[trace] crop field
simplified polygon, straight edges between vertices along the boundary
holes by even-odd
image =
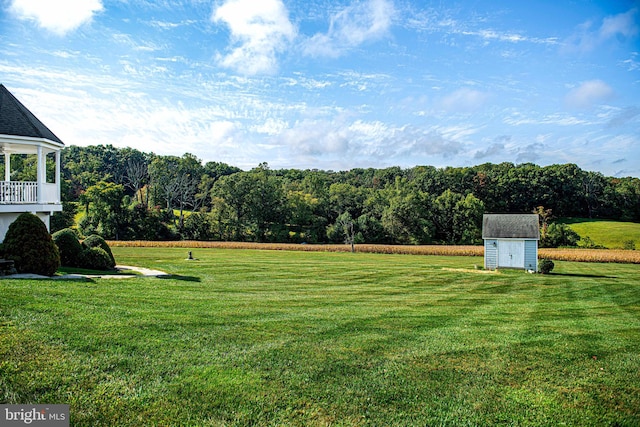
[[[351,247],[347,245],[329,244],[297,244],[275,243],[229,242],[185,241],[109,241],[110,246],[123,247],[145,247],[199,249],[207,248],[228,249],[250,249],[269,250],[339,252],[351,252]],[[611,262],[640,264],[640,251],[628,250],[614,250],[571,248],[540,248],[539,253],[539,258],[548,258],[554,260],[585,262]],[[444,245],[388,245],[363,244],[355,246],[355,252],[363,253],[422,255],[455,256],[483,256],[484,250],[482,246]],[[484,265],[481,259],[480,265]]]
[[[107,278],[82,281],[60,280],[0,280],[0,403],[67,403],[71,409],[72,426],[316,426],[499,425],[522,426],[640,426],[640,266],[634,264],[557,261],[552,275],[538,275],[515,271],[482,271],[482,257],[213,248],[113,247],[118,263],[162,270],[168,275],[157,278]],[[189,249],[196,260],[185,260]]]

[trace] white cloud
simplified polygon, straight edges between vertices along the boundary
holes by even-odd
[[[633,71],[640,70],[640,61],[638,60],[639,54],[638,52],[632,52],[630,58],[621,62],[624,64],[628,71]]]
[[[157,28],[161,30],[173,30],[180,27],[185,26],[189,26],[194,24],[199,21],[193,20],[185,20],[177,22],[173,22],[156,20],[152,20],[147,23],[151,26]]]
[[[599,27],[594,28],[593,23],[589,21],[581,24],[573,35],[566,40],[563,49],[570,52],[572,51],[587,52],[595,49],[604,43],[610,40],[623,39],[628,39],[636,37],[640,31],[637,21],[638,9],[634,8],[624,13],[605,17]]]
[[[281,0],[261,0],[257,2],[253,0],[228,0],[214,10],[211,18],[214,23],[225,23],[229,28],[231,35],[233,48],[228,54],[219,56],[219,61],[222,66],[233,69],[244,74],[251,75],[263,73],[273,73],[277,68],[276,56],[286,48],[288,43],[295,38],[297,30],[289,20],[287,9]]]
[[[464,132],[459,129],[452,129],[433,127],[423,128],[411,125],[393,126],[379,121],[347,120],[347,114],[330,119],[308,119],[297,122],[289,129],[277,136],[278,142],[289,150],[290,155],[282,154],[289,159],[295,159],[294,164],[304,163],[323,167],[323,165],[350,167],[357,165],[383,165],[420,162],[428,159],[432,161],[434,157],[448,158],[460,152],[463,146]]]
[[[610,118],[607,124],[607,128],[615,128],[622,127],[630,123],[637,124],[640,120],[640,107],[636,106],[632,106],[623,109],[615,111],[614,116]]]
[[[461,34],[468,36],[474,36],[479,37],[487,42],[495,41],[514,43],[528,42],[530,43],[554,45],[558,43],[556,38],[540,38],[530,37],[515,33],[506,33],[497,31],[490,29],[489,30],[483,29],[484,30],[470,31],[465,30],[461,31],[453,31],[454,33],[458,32]]]
[[[265,134],[273,136],[278,134],[289,127],[286,121],[280,119],[276,119],[269,117],[264,123],[251,127],[251,130],[258,133]]]
[[[109,35],[111,40],[116,43],[124,46],[129,49],[139,52],[156,52],[165,50],[167,46],[165,43],[159,43],[147,39],[147,40],[135,35],[112,31]]]
[[[614,94],[613,89],[606,83],[600,80],[590,80],[583,83],[569,92],[565,97],[565,104],[572,108],[584,109],[589,108],[596,104],[606,101],[612,98]]]
[[[101,12],[104,8],[101,0],[12,0],[9,9],[18,19],[30,21],[34,21],[41,27],[58,35],[62,36],[69,32],[90,21],[96,13]]]
[[[392,134],[388,142],[383,140],[383,144],[389,143],[388,151],[392,146],[394,151],[385,153],[385,156],[394,157],[403,157],[414,159],[425,158],[435,156],[440,156],[447,158],[459,153],[463,147],[463,143],[459,140],[464,138],[464,132],[459,133],[456,129],[440,129],[437,127],[425,129],[413,126],[405,126],[391,130]]]
[[[545,45],[554,45],[558,44],[557,38],[553,37],[542,38],[529,36],[521,32],[507,31],[490,28],[480,28],[487,25],[487,19],[480,17],[470,19],[467,17],[460,19],[455,19],[450,15],[462,12],[457,8],[450,10],[442,10],[438,8],[429,8],[425,10],[410,10],[403,24],[406,28],[427,33],[441,33],[445,35],[447,44],[457,45],[450,36],[455,35],[460,35],[470,37],[476,37],[482,40],[486,44],[493,42],[502,42],[515,44],[520,43],[529,43]]]
[[[395,11],[392,1],[388,0],[369,0],[365,2],[356,2],[331,16],[329,30],[325,33],[318,33],[307,40],[304,46],[305,53],[312,56],[340,57],[350,49],[356,47],[368,41],[380,39],[388,33]]]
[[[307,119],[296,123],[293,127],[282,132],[281,137],[282,141],[288,146],[294,154],[305,156],[315,156],[333,154],[344,155],[348,150],[351,137],[349,130],[341,123],[335,121]]]
[[[540,152],[545,148],[538,144],[530,144],[524,147],[518,147],[517,152],[516,162],[535,162],[541,158]]]
[[[601,38],[606,39],[619,36],[618,35],[626,37],[633,37],[638,34],[638,26],[635,19],[639,9],[634,8],[625,13],[620,14],[604,18],[602,25],[599,30],[599,34]]]
[[[528,112],[527,115],[516,111],[510,115],[506,116],[502,119],[503,123],[512,126],[535,125],[537,126],[542,125],[567,126],[584,125],[590,125],[594,123],[570,115],[558,113],[546,114],[541,115],[534,112]]]
[[[449,112],[459,112],[464,113],[473,112],[478,110],[485,105],[490,96],[488,93],[468,88],[461,88],[447,95],[440,100],[439,105],[441,108]]]
[[[488,157],[501,155],[504,152],[505,146],[503,143],[494,143],[482,150],[477,150],[474,155],[474,159],[483,159]]]

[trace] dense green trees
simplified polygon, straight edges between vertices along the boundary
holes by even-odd
[[[417,166],[412,168],[356,169],[341,172],[291,169],[273,170],[264,162],[248,172],[220,162],[205,163],[188,153],[180,157],[149,154],[132,149],[117,149],[111,146],[69,147],[63,151],[64,199],[68,206],[73,202],[86,213],[80,224],[80,231],[87,235],[96,232],[110,239],[175,239],[305,242],[337,242],[409,244],[445,243],[472,244],[480,242],[481,221],[483,212],[531,212],[537,209],[553,213],[553,217],[576,216],[610,218],[640,221],[640,178],[608,178],[599,173],[584,171],[574,164],[554,165],[543,167],[528,163],[518,165],[506,163],[440,169],[430,166]],[[69,214],[61,224],[68,224]]]

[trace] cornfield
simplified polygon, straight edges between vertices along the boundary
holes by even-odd
[[[115,247],[166,247],[192,249],[207,248],[303,251],[350,252],[352,248],[348,245],[330,244],[302,244],[234,242],[186,241],[108,241],[109,245]],[[640,251],[626,250],[550,248],[539,249],[539,258],[546,258],[554,260],[582,262],[604,262],[640,264]],[[355,246],[355,251],[365,253],[403,254],[418,255],[460,256],[483,256],[484,252],[483,246],[422,245],[421,246],[360,244]]]
[[[540,259],[545,258],[564,261],[591,262],[604,262],[640,264],[640,251],[616,249],[583,249],[561,248],[544,248],[539,249],[538,256]]]

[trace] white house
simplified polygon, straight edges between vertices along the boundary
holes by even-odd
[[[484,214],[482,236],[484,240],[484,265],[486,269],[510,268],[538,271],[538,242],[540,238],[538,214]]]
[[[4,180],[0,182],[0,242],[3,241],[9,226],[21,213],[28,212],[35,214],[49,227],[49,218],[55,211],[62,211],[60,191],[60,173],[61,151],[64,147],[63,142],[54,134],[0,83],[0,157],[3,157],[4,167]],[[11,180],[16,171],[11,171],[11,159],[12,155],[35,155],[37,163],[35,181],[21,181]],[[55,171],[48,178],[46,169],[47,157],[55,162]]]

